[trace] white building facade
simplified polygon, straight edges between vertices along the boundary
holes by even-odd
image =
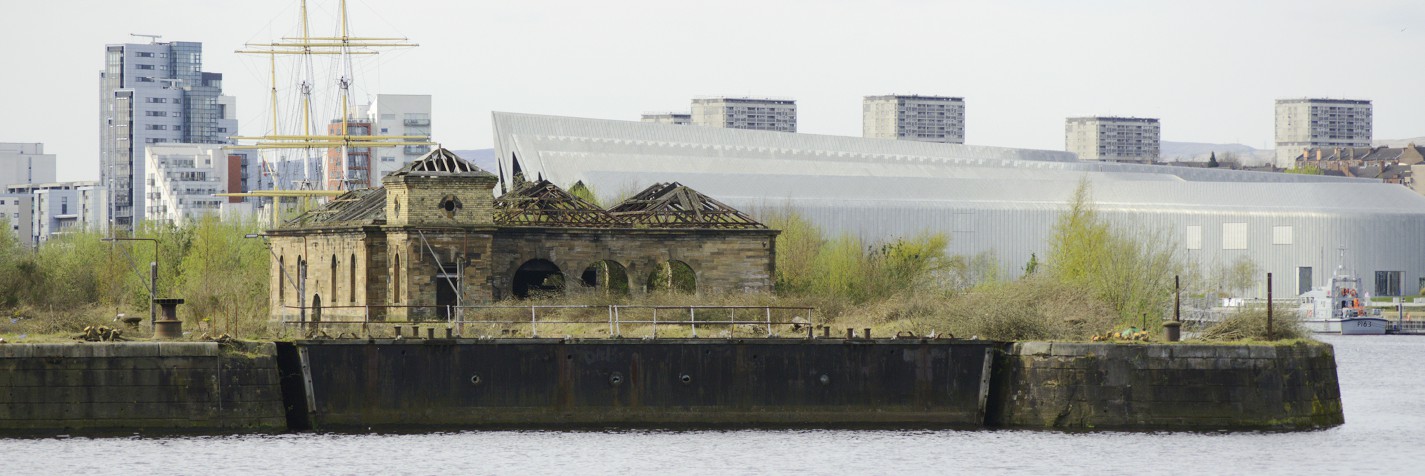
[[[43,143],[6,143],[0,142],[0,186],[54,182],[56,181],[56,157],[52,154],[45,154]]]
[[[697,98],[692,100],[690,117],[692,125],[721,128],[760,130],[780,132],[797,132],[797,108],[795,100],[788,99],[716,97],[714,98]]]
[[[863,100],[863,137],[874,138],[960,144],[965,143],[965,106],[963,98],[913,95],[886,95],[882,96],[866,96]]]
[[[409,139],[415,142],[429,142],[432,136],[432,97],[428,95],[411,95],[379,94],[366,111],[367,119],[372,123],[372,134],[380,136],[418,136],[420,139]],[[371,159],[374,163],[369,186],[379,186],[381,178],[426,154],[431,150],[431,146],[418,144],[395,147],[372,148]]]
[[[1066,150],[1077,155],[1080,160],[1101,161],[1111,161],[1150,162],[1160,159],[1161,133],[1159,120],[1155,118],[1115,117],[1099,116],[1066,118],[1065,135]]]
[[[950,237],[947,254],[992,257],[1003,276],[1019,276],[1032,255],[1043,261],[1056,220],[1061,217],[1081,180],[1088,180],[1096,208],[1108,219],[1134,233],[1166,235],[1188,261],[1202,270],[1222,269],[1241,259],[1251,259],[1264,272],[1275,273],[1275,296],[1290,296],[1328,283],[1338,265],[1359,275],[1373,297],[1425,285],[1425,252],[1417,238],[1425,234],[1425,198],[1406,188],[1369,179],[1078,160],[1067,152],[689,127],[645,123],[505,113],[493,114],[494,140],[502,182],[508,182],[517,161],[525,176],[539,176],[565,187],[579,180],[598,191],[637,190],[659,182],[676,181],[744,211],[792,208],[833,237],[845,233],[872,242],[942,231]],[[1258,286],[1245,297],[1266,297],[1265,286]]]
[[[146,150],[146,192],[144,198],[145,216],[154,221],[182,226],[204,215],[221,213],[225,203],[237,201],[226,197],[217,197],[216,193],[241,192],[240,158],[228,156],[219,144],[160,144],[149,146]]]
[[[145,171],[145,148],[154,144],[175,143],[226,143],[237,131],[235,101],[222,96],[222,74],[202,71],[202,44],[194,42],[155,42],[146,44],[112,44],[106,46],[104,67],[100,73],[100,182],[111,193],[112,219],[117,228],[130,229],[144,218]]]
[[[15,194],[5,193],[0,195],[0,218],[4,218],[0,222],[7,223],[6,230],[1,232],[11,232],[17,241],[28,247],[32,244],[32,196],[28,194]]]
[[[1322,148],[1370,147],[1373,136],[1373,106],[1370,100],[1303,98],[1299,99],[1280,99],[1276,101],[1275,125],[1276,156],[1274,165],[1279,168],[1290,168],[1294,166],[1294,159],[1303,153],[1305,149]]]
[[[641,116],[641,122],[647,122],[678,125],[692,125],[691,113],[675,112],[653,112],[651,113],[643,113]]]

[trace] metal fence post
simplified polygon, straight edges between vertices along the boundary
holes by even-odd
[[[766,315],[767,337],[772,337],[773,333],[770,312],[772,307],[768,306],[769,307],[765,307]]]
[[[534,305],[530,305],[531,317],[531,337],[538,337],[537,328],[537,323],[536,310]]]
[[[696,310],[693,306],[689,306],[690,316],[692,335],[693,338],[697,338],[696,315]]]
[[[652,330],[652,337],[656,339],[657,337],[657,328],[658,324],[657,319],[657,307],[653,307]]]

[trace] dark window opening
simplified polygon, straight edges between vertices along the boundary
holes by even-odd
[[[541,259],[533,259],[520,266],[514,275],[512,291],[515,296],[519,298],[540,297],[546,295],[562,294],[564,286],[564,276],[558,267],[549,261]]]

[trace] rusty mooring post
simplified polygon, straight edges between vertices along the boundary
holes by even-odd
[[[1180,297],[1181,293],[1180,288],[1180,277],[1175,274],[1174,284],[1175,296],[1173,321],[1177,322],[1181,321],[1180,315],[1181,307],[1181,302]]]
[[[1181,322],[1173,321],[1163,323],[1165,334],[1165,339],[1170,342],[1176,342],[1181,340]]]
[[[863,337],[866,339],[871,339],[871,328],[864,328],[864,332]]]
[[[853,339],[854,337],[854,329],[852,328],[847,328],[846,331],[846,339]]]
[[[431,328],[427,328],[427,338],[430,339],[434,339],[435,337],[435,328],[433,327],[429,327]]]
[[[1273,304],[1272,300],[1273,296],[1272,289],[1272,273],[1268,272],[1267,275],[1267,296],[1268,300],[1267,307],[1267,322],[1266,326],[1267,330],[1267,339],[1272,341],[1273,331]]]
[[[158,320],[154,322],[154,337],[160,339],[174,339],[182,337],[182,321],[177,319],[176,309],[177,305],[184,303],[183,299],[168,298],[170,299],[155,299],[154,303],[158,305],[161,311],[162,319]]]
[[[394,333],[394,337],[399,338],[402,336],[402,326],[398,325],[394,326],[393,325]]]
[[[829,338],[829,326],[822,326],[823,333],[822,336],[824,338]]]

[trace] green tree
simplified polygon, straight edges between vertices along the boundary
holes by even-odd
[[[1118,323],[1127,325],[1141,322],[1143,314],[1149,315],[1156,324],[1161,318],[1161,314],[1171,297],[1172,277],[1181,265],[1175,242],[1163,230],[1125,229],[1116,228],[1101,216],[1093,206],[1088,181],[1081,181],[1066,210],[1056,223],[1049,241],[1048,267],[1052,278],[1092,294],[1113,308],[1118,316]]]
[[[568,187],[568,192],[575,197],[579,198],[597,206],[603,207],[593,189],[581,181],[577,181]]]
[[[1215,151],[1211,153],[1207,166],[1207,167],[1212,168],[1216,168],[1220,166],[1219,162],[1217,160],[1216,156]]]

